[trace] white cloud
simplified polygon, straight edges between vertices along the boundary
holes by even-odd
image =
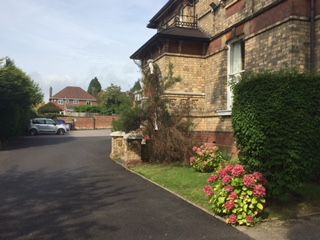
[[[53,87],[56,92],[69,85],[77,85],[86,89],[90,80],[97,75],[105,89],[110,83],[118,84],[124,89],[129,89],[140,76],[139,69],[128,57],[156,32],[145,27],[151,17],[165,4],[168,0],[142,0],[130,1],[120,0],[116,1],[106,0],[54,0],[11,0],[1,2],[0,13],[0,56],[10,56],[15,60],[16,64],[29,74],[40,85],[44,92],[47,100],[49,86]]]

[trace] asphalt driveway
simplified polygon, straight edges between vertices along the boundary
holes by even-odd
[[[106,132],[84,132],[65,136],[41,136],[21,138],[12,145],[9,150],[0,152],[0,239],[48,239],[52,240],[77,239],[91,239],[116,240],[129,239],[137,240],[152,239],[194,240],[207,239],[250,239],[248,236],[227,225],[156,186],[127,171],[109,159],[110,146],[111,142]]]

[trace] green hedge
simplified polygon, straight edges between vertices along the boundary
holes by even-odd
[[[49,113],[53,114],[54,113],[58,114],[62,111],[58,106],[57,107],[54,103],[50,102],[46,104],[40,107],[39,106],[38,113],[41,114],[45,114]]]
[[[233,125],[238,146],[241,151],[241,161],[251,170],[261,171],[268,177],[271,196],[279,198],[285,196],[289,193],[295,192],[302,182],[319,179],[320,159],[320,75],[316,74],[305,74],[294,72],[286,72],[268,72],[256,74],[251,73],[243,76],[243,78],[234,88]]]
[[[113,130],[116,131],[121,131],[128,132],[139,129],[140,127],[141,121],[142,109],[138,107],[133,107],[135,108],[128,108],[123,110],[120,114],[120,116],[118,120],[113,121],[112,126],[113,124]]]
[[[112,115],[112,110],[111,110],[104,106],[91,106],[85,105],[83,106],[79,106],[75,107],[75,111],[77,112],[86,113],[96,113],[104,115]]]

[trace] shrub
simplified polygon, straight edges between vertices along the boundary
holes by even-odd
[[[116,131],[121,131],[128,132],[139,129],[140,127],[142,110],[138,107],[134,107],[136,108],[129,108],[123,111],[120,115],[119,119],[114,121],[113,120],[112,126],[113,124],[113,130]]]
[[[320,168],[320,143],[319,139],[320,133],[320,76],[316,75],[293,72],[276,72],[274,73],[267,72],[256,74],[251,73],[244,75],[242,79],[234,88],[233,126],[237,143],[241,153],[240,158],[241,162],[251,171],[261,171],[267,178],[269,182],[270,193],[273,197],[280,198],[296,191],[300,184],[306,181],[319,178]]]
[[[228,165],[221,170],[216,174],[211,176],[208,181],[210,185],[208,185],[203,189],[209,198],[209,203],[216,214],[227,218],[227,223],[235,225],[235,224],[251,226],[252,225],[259,221],[259,215],[263,211],[266,200],[266,187],[265,189],[266,181],[262,173],[256,172],[249,174],[247,173],[244,165]]]
[[[63,110],[61,109],[53,103],[51,102],[48,103],[38,108],[38,113],[41,114],[47,114],[49,113],[58,114]]]
[[[9,138],[23,134],[27,128],[29,120],[33,113],[33,108],[42,101],[43,96],[38,85],[25,73],[20,69],[14,65],[13,61],[7,58],[4,66],[0,68],[0,147],[6,143]]]
[[[211,172],[218,168],[219,165],[222,160],[221,155],[218,151],[218,147],[216,146],[202,145],[200,147],[194,146],[192,150],[194,154],[195,155],[190,158],[190,164],[196,171],[201,172]]]
[[[191,154],[191,149],[193,145],[192,140],[192,129],[193,125],[190,118],[191,102],[182,103],[177,101],[173,103],[165,96],[165,92],[178,82],[181,81],[180,77],[175,77],[173,73],[173,65],[169,63],[168,68],[167,76],[163,77],[159,67],[157,64],[153,64],[154,72],[149,68],[143,69],[144,76],[143,80],[144,86],[144,93],[146,100],[143,104],[143,110],[145,114],[144,128],[143,133],[150,138],[150,144],[149,161],[154,162],[163,162],[170,163],[174,162],[187,163]]]

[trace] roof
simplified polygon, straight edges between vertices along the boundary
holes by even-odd
[[[159,39],[164,39],[168,38],[185,40],[189,40],[203,42],[209,42],[211,38],[212,37],[199,29],[195,28],[171,27],[173,28],[170,28],[157,33],[133,54],[129,57],[132,59],[140,59],[143,52]]]
[[[158,22],[158,21],[163,15],[164,14],[176,3],[180,0],[168,0],[168,1],[152,18],[149,22],[150,23],[146,26],[149,28],[157,28]]]
[[[81,88],[79,87],[68,86],[56,94],[51,97],[51,98],[56,99],[65,99],[63,98],[72,99],[87,100],[91,100],[96,101],[96,98]]]

